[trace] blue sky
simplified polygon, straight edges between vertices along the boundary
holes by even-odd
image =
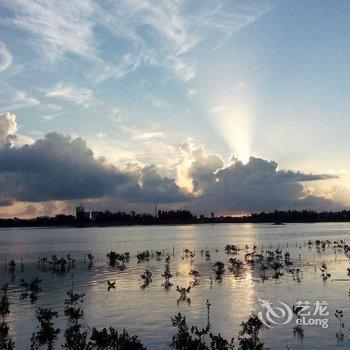
[[[83,0],[61,1],[4,1],[0,4],[0,111],[14,114],[17,127],[15,147],[33,143],[53,131],[63,134],[83,137],[97,158],[103,156],[113,166],[124,167],[129,161],[143,165],[156,164],[161,175],[174,178],[191,190],[193,178],[179,179],[179,159],[184,156],[178,148],[188,139],[194,149],[201,145],[207,154],[220,155],[225,166],[229,165],[232,155],[246,163],[251,156],[278,162],[280,168],[306,173],[338,175],[338,178],[318,179],[303,185],[306,192],[329,199],[341,198],[341,204],[348,205],[349,157],[350,103],[348,97],[350,88],[349,69],[350,2],[346,1],[173,1],[93,1]],[[236,208],[240,211],[250,208]]]

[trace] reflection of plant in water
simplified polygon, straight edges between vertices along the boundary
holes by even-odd
[[[45,265],[49,262],[48,261],[47,257],[42,257],[38,259],[38,269],[42,269],[40,270],[45,271],[47,270],[47,266]]]
[[[207,261],[209,261],[211,257],[210,253],[207,249],[205,252],[205,257]]]
[[[293,280],[299,283],[302,281],[303,275],[303,274],[300,268],[295,268],[297,269],[291,269],[290,272],[291,272],[293,276]]]
[[[89,261],[88,266],[88,268],[92,268],[92,265],[93,267],[95,257],[90,253],[88,255],[87,253],[87,257]]]
[[[40,324],[40,329],[35,333],[33,333],[31,340],[31,349],[39,349],[40,346],[47,344],[48,350],[53,349],[54,342],[61,329],[55,329],[52,319],[58,317],[58,313],[49,308],[38,308],[36,313],[36,317]]]
[[[210,304],[207,300],[208,322],[206,328],[200,329],[196,326],[192,326],[190,329],[186,322],[186,318],[179,313],[179,314],[171,318],[171,322],[173,326],[177,328],[177,333],[172,337],[172,341],[169,346],[174,349],[183,350],[190,350],[194,349],[199,350],[229,350],[234,348],[233,338],[229,341],[225,339],[219,334],[215,335],[210,332],[211,327],[209,322]],[[209,334],[209,346],[205,340],[205,336]]]
[[[320,269],[321,271],[321,276],[323,280],[324,281],[326,281],[329,277],[330,279],[331,275],[328,271],[328,270],[327,266],[325,262],[323,262]]]
[[[229,261],[229,262],[231,265],[230,269],[236,277],[240,276],[242,274],[244,265],[242,261],[238,259],[234,258],[230,258]]]
[[[200,276],[199,272],[196,270],[190,270],[189,275],[193,277],[194,279],[193,283],[192,281],[192,286],[194,286],[198,285],[199,281],[198,282],[198,277]]]
[[[21,298],[24,299],[28,297],[28,295],[32,303],[33,303],[37,300],[38,296],[38,293],[42,291],[40,284],[43,281],[37,277],[34,277],[31,282],[27,282],[23,279],[20,280],[20,286],[24,287],[26,291],[21,294]]]
[[[273,279],[279,279],[283,274],[282,270],[283,266],[282,263],[276,260],[271,263],[271,266],[274,271]]]
[[[0,349],[7,350],[11,350],[15,349],[14,343],[12,339],[9,336],[9,328],[7,324],[3,322],[0,326]]]
[[[116,252],[112,251],[106,255],[109,259],[109,265],[112,267],[116,267],[120,270],[125,270],[126,267],[125,264],[129,259],[129,253],[120,254]]]
[[[2,317],[2,321],[4,324],[5,320],[5,316],[9,314],[10,314],[10,301],[9,301],[7,293],[8,293],[8,284],[5,284],[2,288],[3,294],[1,298],[0,305],[0,314]]]
[[[289,266],[293,264],[291,260],[290,254],[288,251],[284,254],[284,259],[286,267],[287,266]]]
[[[15,276],[15,271],[16,263],[12,258],[9,263],[9,271],[12,277],[13,280]],[[6,260],[5,263],[6,265]]]
[[[222,280],[222,277],[225,271],[225,266],[223,262],[219,261],[214,264],[213,265],[213,270],[215,273],[217,281],[218,280]]]
[[[191,287],[192,286],[186,287],[188,288],[182,287],[177,286],[176,290],[180,293],[180,296],[177,302],[179,304],[180,301],[186,301],[189,305],[191,301],[189,297],[187,297],[187,294],[190,293]]]
[[[293,305],[292,308],[293,313],[296,315],[297,319],[297,325],[293,327],[293,333],[295,337],[297,337],[302,343],[304,336],[304,329],[301,322],[301,318],[300,313],[303,309],[301,306],[297,306]]]
[[[342,320],[343,316],[343,311],[341,310],[336,310],[335,315],[339,322],[339,328],[337,334],[336,332],[336,337],[338,341],[343,341],[344,337],[342,330],[344,328],[344,324]]]
[[[110,289],[115,289],[116,282],[115,280],[113,281],[107,280],[108,287],[108,291],[112,290]]]
[[[265,280],[269,278],[266,276],[266,272],[268,269],[268,265],[264,262],[262,262],[260,266],[260,270],[261,272],[260,276],[262,279],[263,282]]]
[[[193,252],[186,248],[184,251],[185,257],[189,257],[191,258],[191,262],[193,262],[193,258],[195,257],[195,252]]]
[[[241,325],[242,329],[239,334],[240,334],[239,339],[238,337],[239,343],[239,350],[260,350],[264,349],[264,343],[260,341],[259,335],[260,331],[266,328],[257,315],[253,314],[246,322],[242,322]]]
[[[65,305],[64,314],[69,317],[70,320],[76,322],[83,316],[83,311],[79,306],[79,304],[83,303],[84,295],[85,294],[81,294],[75,293],[71,290],[67,292],[67,294],[68,298],[66,299],[64,303]]]
[[[165,283],[163,284],[166,290],[170,287],[172,286],[172,282],[171,284],[170,279],[173,275],[171,274],[170,267],[170,257],[168,256],[165,260],[165,270],[163,274],[162,275],[165,279]]]
[[[9,350],[15,349],[14,348],[14,343],[10,337],[9,336],[9,328],[7,324],[5,322],[5,317],[10,314],[10,304],[11,304],[8,298],[7,291],[8,293],[8,284],[5,284],[2,288],[3,294],[0,303],[0,313],[2,317],[2,322],[0,326],[0,349]]]
[[[225,246],[225,252],[228,254],[238,254],[239,249],[240,250],[238,246],[234,245],[229,245],[229,244]]]
[[[69,319],[72,324],[66,329],[65,334],[65,341],[64,348],[74,350],[79,350],[77,349],[86,350],[91,349],[91,345],[87,344],[88,331],[83,329],[83,326],[78,322],[83,316],[83,311],[79,305],[83,302],[84,294],[78,294],[73,292],[73,290],[67,291],[67,298],[65,301],[65,306],[64,313]]]
[[[92,333],[91,337],[92,345],[98,349],[105,349],[128,350],[146,350],[146,348],[140,341],[137,336],[130,336],[126,330],[124,329],[122,333],[118,333],[114,328],[110,327],[108,332],[106,328],[101,331],[99,331],[95,328],[92,329]]]
[[[150,283],[151,281],[152,283],[152,273],[148,270],[144,270],[146,271],[142,274],[140,276],[143,281],[142,286],[141,284],[141,288],[143,288],[143,289],[147,287]]]

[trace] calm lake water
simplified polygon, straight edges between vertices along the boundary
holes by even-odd
[[[346,271],[350,266],[348,257],[341,251],[336,252],[331,246],[318,253],[314,246],[308,247],[307,240],[345,240],[349,244],[350,224],[330,223],[326,224],[292,224],[281,226],[262,224],[220,224],[214,225],[86,228],[0,229],[0,258],[1,266],[0,283],[10,282],[11,313],[7,320],[17,349],[28,349],[31,335],[36,328],[35,309],[40,306],[50,307],[61,314],[54,324],[62,330],[55,347],[60,348],[68,322],[63,313],[66,292],[74,286],[74,292],[85,293],[84,312],[84,323],[99,328],[112,326],[120,330],[124,328],[131,334],[137,334],[148,349],[166,349],[176,331],[171,325],[170,318],[180,312],[185,315],[189,324],[205,328],[207,320],[206,299],[210,299],[211,307],[210,319],[213,333],[221,333],[224,337],[237,339],[241,322],[247,320],[252,312],[263,311],[259,299],[269,300],[279,307],[281,301],[290,306],[299,301],[308,301],[312,304],[324,300],[329,304],[328,309],[329,328],[306,325],[302,342],[293,335],[294,320],[284,325],[277,325],[261,333],[266,346],[273,349],[350,349],[350,299],[349,295],[350,281]],[[289,251],[295,267],[300,267],[304,275],[300,283],[294,280],[292,274],[287,272],[279,279],[270,278],[264,281],[260,277],[259,266],[252,267],[246,263],[242,276],[236,276],[226,268],[222,281],[216,281],[211,265],[220,260],[226,264],[231,256],[226,254],[224,248],[226,244],[235,244],[241,247],[238,258],[243,259],[245,252],[245,245],[249,245],[249,252],[255,244],[259,254],[261,250],[274,250],[278,248]],[[76,259],[76,266],[63,276],[37,270],[38,257],[55,255],[60,257],[69,254]],[[136,253],[144,250],[161,251],[171,254],[172,287],[166,291],[163,286],[164,258],[159,261],[154,257],[145,262],[137,263]],[[23,289],[19,284],[20,279],[30,280],[34,275],[42,279],[42,290],[36,303],[31,304],[29,300],[19,298]],[[130,259],[124,272],[109,267],[106,255],[111,250],[119,252],[130,252]],[[189,295],[191,303],[183,302],[177,303],[179,296],[175,286],[187,287],[193,279],[188,273],[193,269],[199,270],[199,285],[193,287]],[[335,309],[344,310],[344,341],[337,341],[338,322],[334,316]],[[140,289],[140,275],[146,268],[152,272],[153,280],[147,288]],[[332,277],[324,282],[321,277],[320,265],[325,260]],[[13,279],[4,264],[13,258],[17,263],[15,275]],[[91,252],[95,257],[95,265],[89,270],[84,256]],[[116,281],[116,288],[107,292],[107,279]],[[184,257],[185,248],[196,252],[195,258]],[[210,251],[210,262],[201,253],[202,248]],[[24,271],[20,267],[21,258],[24,264]]]

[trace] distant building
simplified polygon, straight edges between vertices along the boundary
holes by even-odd
[[[90,212],[86,212],[85,209],[81,203],[80,205],[76,207],[76,219],[79,221],[84,221],[88,219],[89,221],[90,217]]]

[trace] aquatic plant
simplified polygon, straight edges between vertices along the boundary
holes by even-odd
[[[89,331],[82,326],[79,321],[83,316],[84,313],[80,306],[84,300],[84,294],[75,293],[71,290],[67,292],[67,297],[64,303],[65,305],[64,314],[69,317],[69,321],[73,323],[67,328],[64,334],[65,338],[65,342],[63,345],[64,348],[72,350],[88,350],[93,348],[87,341]]]
[[[74,259],[69,255],[71,254],[67,254],[68,265],[67,270],[69,271],[71,267],[75,267],[75,259]]]
[[[23,279],[20,280],[20,286],[24,287],[25,291],[21,294],[21,298],[24,299],[28,297],[29,296],[31,303],[33,303],[38,299],[38,295],[42,290],[39,284],[43,281],[37,277],[35,277],[29,282],[27,282]]]
[[[83,315],[83,311],[80,307],[79,305],[83,302],[84,298],[84,294],[80,294],[76,293],[72,290],[71,290],[67,292],[67,297],[64,302],[65,306],[64,313],[68,317],[70,321],[74,322],[78,322],[78,321]]]
[[[234,340],[233,338],[229,341],[223,338],[220,334],[216,335],[212,334],[210,331],[211,326],[209,321],[210,305],[209,301],[207,299],[208,322],[205,328],[200,329],[196,326],[192,326],[191,328],[187,325],[186,318],[181,313],[171,318],[172,326],[177,328],[177,332],[172,338],[170,345],[171,348],[181,350],[191,350],[195,349],[202,350],[229,350],[234,348]],[[209,334],[209,344],[207,344],[205,336]]]
[[[36,312],[36,317],[40,324],[40,327],[38,331],[32,335],[31,342],[31,349],[38,349],[42,345],[46,345],[49,350],[53,349],[54,342],[59,334],[60,330],[59,328],[55,329],[52,319],[58,317],[58,313],[49,308],[38,308]]]
[[[234,245],[229,245],[228,243],[225,247],[225,252],[228,254],[238,254],[239,249],[240,250],[238,246]]]
[[[113,281],[107,280],[108,287],[108,291],[112,290],[110,289],[115,289],[116,282],[115,280]]]
[[[138,262],[147,261],[148,261],[150,256],[150,252],[147,250],[142,252],[141,252],[137,254],[137,258]]]
[[[114,329],[115,328],[110,327],[108,332],[106,328],[103,328],[100,332],[95,328],[92,329],[91,341],[93,346],[99,349],[105,349],[128,350],[146,350],[146,348],[139,340],[137,335],[131,336],[128,333],[125,329],[120,333]]]
[[[92,345],[91,343],[87,341],[89,332],[80,324],[78,323],[74,323],[70,327],[69,326],[65,332],[65,343],[63,344],[63,348],[71,350],[89,350],[93,349]]]
[[[259,334],[262,330],[266,328],[262,322],[257,315],[253,313],[247,321],[241,323],[242,330],[240,331],[238,339],[239,343],[239,350],[264,350],[264,343],[259,339]]]
[[[46,265],[48,262],[48,258],[46,257],[40,257],[42,258],[38,258],[38,269],[43,270],[41,271],[45,271],[47,270],[47,266]]]
[[[114,251],[112,251],[106,255],[109,259],[109,265],[112,267],[116,267],[120,270],[124,270],[126,268],[125,264],[129,259],[129,254],[128,252],[124,254],[120,254]]]
[[[321,271],[321,276],[323,280],[324,281],[325,281],[331,277],[331,275],[328,271],[328,270],[327,266],[325,262],[323,262],[320,269]]]
[[[140,275],[140,277],[143,281],[142,286],[141,284],[141,288],[143,288],[143,289],[147,287],[150,283],[151,281],[152,283],[152,274],[149,270],[145,270],[145,272]]]
[[[64,257],[61,257],[59,260],[58,257],[55,255],[53,255],[51,259],[51,261],[49,261],[50,269],[52,271],[59,274],[64,274],[66,273],[66,269],[67,261]]]

